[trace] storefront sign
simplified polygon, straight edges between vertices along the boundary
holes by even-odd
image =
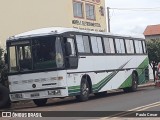
[[[101,24],[99,23],[88,22],[79,20],[72,20],[72,24],[77,25],[87,26],[96,27],[101,27]]]

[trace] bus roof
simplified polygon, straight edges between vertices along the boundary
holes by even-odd
[[[80,30],[75,28],[71,28],[57,27],[52,27],[48,28],[44,28],[33,30],[26,32],[10,37],[9,40],[16,39],[24,38],[33,37],[43,36],[48,35],[57,34],[61,34],[67,32],[78,32],[85,33],[96,34],[105,35],[119,37],[134,38],[143,39],[145,39],[141,37],[137,37],[131,36],[121,35],[109,33],[105,32],[107,33],[99,32],[97,32],[84,30]]]

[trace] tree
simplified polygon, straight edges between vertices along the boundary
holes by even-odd
[[[3,66],[3,59],[2,61],[3,50],[4,49],[0,48],[0,72]]]
[[[160,41],[158,40],[149,40],[151,41],[147,41],[147,46],[149,59],[149,63],[152,68],[153,72],[154,81],[155,81],[155,77],[156,67],[160,61]]]
[[[3,108],[10,107],[11,103],[9,96],[8,82],[7,84],[5,81],[6,79],[7,81],[7,71],[3,68],[5,68],[5,65],[3,59],[2,60],[3,52],[4,52],[2,48],[0,48],[0,108]]]
[[[3,57],[3,52],[4,52],[2,48],[0,48],[0,84],[7,86],[8,86],[7,82],[5,81],[8,79],[7,76],[8,69],[7,66],[6,66],[4,61],[2,57]]]

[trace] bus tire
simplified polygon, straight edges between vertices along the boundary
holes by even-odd
[[[89,99],[90,89],[88,88],[90,88],[89,84],[87,80],[83,78],[81,82],[80,91],[80,95],[76,96],[77,100],[81,102],[87,101]]]
[[[0,84],[0,108],[6,108],[11,106],[11,104],[9,96],[9,89],[4,86]]]
[[[138,76],[135,71],[134,73],[133,71],[132,76],[132,86],[127,88],[122,89],[125,91],[123,92],[133,92],[137,91],[138,85]]]
[[[135,71],[134,73],[133,71],[132,76],[132,86],[130,87],[130,91],[133,92],[137,91],[138,85],[138,76]]]
[[[47,102],[47,98],[43,98],[45,99],[34,99],[33,102],[38,106],[45,106]]]

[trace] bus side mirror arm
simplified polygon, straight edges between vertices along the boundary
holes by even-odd
[[[68,42],[66,42],[65,45],[66,55],[69,56],[72,54],[71,44]]]

